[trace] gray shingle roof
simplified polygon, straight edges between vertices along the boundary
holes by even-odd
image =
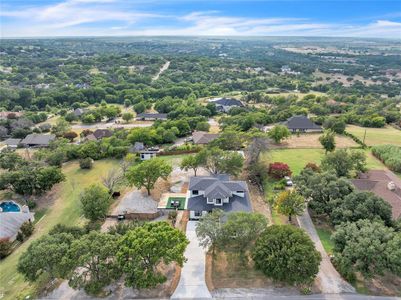
[[[167,114],[161,113],[141,113],[136,115],[137,118],[145,118],[162,119],[167,119]]]
[[[216,139],[221,135],[217,134],[213,134],[201,131],[196,131],[192,134],[193,142],[196,144],[207,144],[212,141]]]
[[[232,98],[223,98],[213,101],[213,103],[218,104],[224,106],[237,106],[242,107],[244,106],[242,102],[236,99]]]
[[[18,139],[10,138],[8,139],[7,139],[4,141],[2,142],[6,145],[11,146],[18,146],[20,144],[21,140],[22,139]]]
[[[42,145],[48,146],[51,141],[55,140],[56,136],[52,134],[28,134],[21,142],[21,144],[28,145],[33,145],[44,146]]]
[[[248,193],[245,193],[245,197],[240,197],[235,195],[231,197],[229,203],[225,203],[221,206],[216,206],[212,204],[207,204],[206,200],[203,196],[199,196],[193,197],[188,199],[187,205],[187,209],[193,211],[211,211],[218,208],[223,210],[227,212],[242,211],[253,211],[249,200]]]
[[[210,186],[205,189],[205,197],[212,199],[214,199],[221,198],[219,199],[230,197],[232,193],[231,192],[231,191],[223,182],[217,181],[213,183]]]
[[[33,220],[33,216],[31,213],[15,212],[4,212],[0,213],[0,240],[2,239],[6,239],[14,237],[18,232],[20,228],[23,223],[29,220]]]
[[[321,127],[317,125],[310,120],[305,116],[294,116],[290,118],[283,124],[286,125],[290,130],[297,129],[305,130],[308,129],[321,129]]]
[[[111,137],[113,134],[111,130],[107,129],[98,129],[94,131],[93,134],[96,138],[97,139],[101,139],[107,137]]]

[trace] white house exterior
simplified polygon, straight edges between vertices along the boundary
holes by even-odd
[[[220,174],[215,177],[203,176],[195,177],[191,177],[187,194],[186,208],[190,211],[190,220],[196,220],[205,214],[217,208],[228,212],[235,211],[252,211],[249,199],[249,195],[247,185],[244,181],[230,181],[227,175]]]
[[[142,161],[148,160],[153,158],[156,157],[159,150],[152,150],[148,149],[150,150],[145,150],[139,151],[139,156]]]

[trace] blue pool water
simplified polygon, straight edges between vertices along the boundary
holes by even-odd
[[[0,203],[0,207],[1,207],[3,212],[20,212],[20,207],[15,203],[11,201],[3,201],[5,202]]]

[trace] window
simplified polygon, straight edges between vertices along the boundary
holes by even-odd
[[[214,199],[210,198],[207,198],[207,204],[214,204]]]
[[[215,204],[218,205],[222,205],[222,199],[218,198],[215,199]]]
[[[192,193],[194,195],[198,195],[199,193],[199,191],[197,190],[193,190]]]
[[[194,211],[194,216],[197,217],[201,217],[202,216],[202,212],[200,211]]]
[[[236,191],[236,193],[244,193],[244,191]]]

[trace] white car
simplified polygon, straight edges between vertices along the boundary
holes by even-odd
[[[284,178],[286,181],[286,186],[293,186],[293,183],[290,177],[289,176],[285,176]]]

